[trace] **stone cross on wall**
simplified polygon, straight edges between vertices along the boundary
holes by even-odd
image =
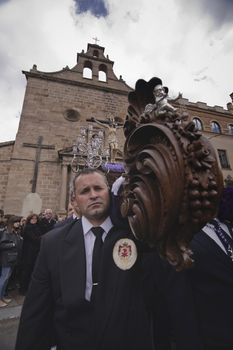
[[[41,151],[43,149],[55,149],[55,146],[53,145],[43,145],[43,136],[39,136],[36,144],[28,143],[23,143],[24,148],[25,147],[29,147],[36,148],[36,150],[34,170],[32,181],[32,187],[31,192],[34,193],[36,192],[36,188],[38,175],[39,166]]]

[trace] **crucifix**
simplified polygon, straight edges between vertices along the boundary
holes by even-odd
[[[97,42],[100,41],[96,36],[95,38],[91,38],[95,41],[95,45],[97,45]]]
[[[42,144],[43,140],[43,136],[39,136],[36,144],[28,143],[23,143],[24,148],[25,147],[29,147],[36,148],[35,162],[34,169],[33,177],[31,183],[32,183],[32,187],[31,192],[34,193],[36,192],[36,188],[37,182],[39,165],[41,152],[42,149],[55,149],[55,146],[53,145],[44,145]]]

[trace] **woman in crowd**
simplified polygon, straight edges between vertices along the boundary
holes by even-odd
[[[26,218],[25,217],[21,217],[20,224],[20,228],[19,233],[23,238],[23,233],[26,222]]]
[[[20,294],[25,295],[27,291],[30,282],[31,276],[35,263],[40,247],[40,242],[42,233],[38,222],[39,218],[37,214],[32,214],[27,217],[25,225],[23,232],[23,246],[21,264],[20,290]]]
[[[5,306],[12,300],[6,297],[6,291],[9,279],[14,269],[18,262],[22,245],[22,239],[18,233],[19,224],[20,222],[20,218],[12,215],[9,219],[5,230],[2,231],[0,235],[0,263],[1,267],[0,286],[0,308]]]

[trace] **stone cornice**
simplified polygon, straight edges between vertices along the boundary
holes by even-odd
[[[111,64],[112,66],[114,65],[114,61],[109,60],[111,59],[97,57],[88,55],[89,54],[83,53],[78,53],[77,56],[77,62],[79,57],[83,57],[87,59],[88,60],[95,61],[99,61],[107,64]]]
[[[10,146],[15,144],[15,141],[7,141],[5,142],[0,142],[0,147],[5,147]]]
[[[95,85],[87,82],[73,81],[75,80],[66,79],[49,75],[45,73],[37,73],[25,71],[22,71],[23,75],[24,73],[27,79],[30,78],[28,77],[46,80],[65,84],[79,86],[86,88],[94,89],[108,92],[112,92],[124,95],[126,95],[127,97],[128,93],[132,90],[129,86],[129,91],[126,91],[108,86],[99,85]]]
[[[187,99],[182,99],[178,102],[174,103],[175,106],[179,108],[187,108],[190,110],[202,112],[206,114],[207,113],[216,115],[217,114],[222,114],[226,117],[230,117],[233,118],[233,116],[231,112],[221,106],[208,106],[206,103],[202,102],[191,102]]]

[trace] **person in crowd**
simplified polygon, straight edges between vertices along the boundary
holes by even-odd
[[[0,209],[0,231],[4,230],[6,225],[6,223],[4,219],[4,210]]]
[[[153,330],[153,314],[156,308],[153,307],[155,281],[157,274],[156,260],[158,255],[147,249],[137,241],[126,227],[119,228],[114,225],[115,219],[115,213],[111,211],[109,186],[104,174],[98,170],[90,169],[85,169],[74,178],[75,202],[82,214],[81,218],[61,228],[55,229],[43,236],[40,250],[29,289],[25,299],[19,325],[15,350],[49,350],[52,345],[56,345],[57,349],[68,350],[84,349],[89,350],[126,350],[130,349],[139,350],[155,350]],[[166,293],[176,325],[175,336],[183,340],[183,345],[177,350],[201,350],[192,311],[191,301],[185,296],[184,289],[180,294],[179,299],[175,297],[177,290],[170,278],[166,278]],[[172,287],[176,290],[175,294]]]
[[[43,213],[42,217],[41,217],[39,222],[42,233],[43,234],[44,234],[53,229],[55,224],[56,224],[56,219],[55,221],[52,209],[45,209]]]
[[[37,214],[30,214],[26,219],[26,221],[23,233],[23,243],[21,263],[20,284],[20,289],[19,291],[21,295],[25,295],[28,289],[31,278],[32,271],[33,271],[37,256],[39,252],[42,233],[39,223],[39,218]]]
[[[67,208],[67,218],[71,218],[75,219],[77,215],[76,216],[74,207],[70,201]]]
[[[23,239],[21,233],[22,231],[20,222],[21,222],[22,217],[20,216],[13,216],[14,219],[12,219],[12,216],[9,218],[7,227],[10,232],[12,229],[12,233],[15,235],[15,239],[17,239],[18,243],[18,251],[16,264],[14,264],[10,277],[8,281],[6,292],[7,295],[9,291],[16,290],[18,289],[19,285],[20,272],[21,264],[22,251]],[[11,224],[9,223],[13,220],[15,220],[15,221],[11,230]]]
[[[199,233],[195,235],[191,244],[191,248],[193,252],[194,266],[189,272],[189,276],[191,281],[195,299],[195,305],[197,310],[204,346],[204,350],[233,350],[233,334],[232,330],[233,320],[233,223],[233,185],[224,188],[220,203],[217,217],[209,222]]]
[[[20,231],[19,232],[22,237],[23,237],[23,233],[26,221],[26,218],[22,216],[20,220]]]
[[[22,238],[18,233],[20,218],[16,216],[11,216],[8,221],[6,229],[0,233],[0,264],[1,268],[0,285],[0,307],[4,307],[11,302],[11,299],[7,297],[6,293],[9,280],[12,274],[17,267],[20,258],[20,254],[22,246]]]
[[[59,221],[60,221],[61,218],[60,215],[56,214],[58,213],[53,213],[53,218],[55,221],[55,223]],[[54,226],[53,225],[53,227],[54,227]]]
[[[76,220],[80,218],[81,214],[78,207],[73,203],[73,193],[71,193],[71,200],[68,205],[67,210],[67,215],[65,219],[61,221],[56,223],[54,227],[55,228],[61,227],[70,223],[74,220]]]
[[[7,225],[9,221],[9,219],[13,217],[14,216],[16,215],[10,214],[5,214],[3,215],[1,220],[0,231],[5,231],[7,227]],[[18,217],[17,217],[17,218],[21,219]],[[4,213],[4,211],[2,212]]]

